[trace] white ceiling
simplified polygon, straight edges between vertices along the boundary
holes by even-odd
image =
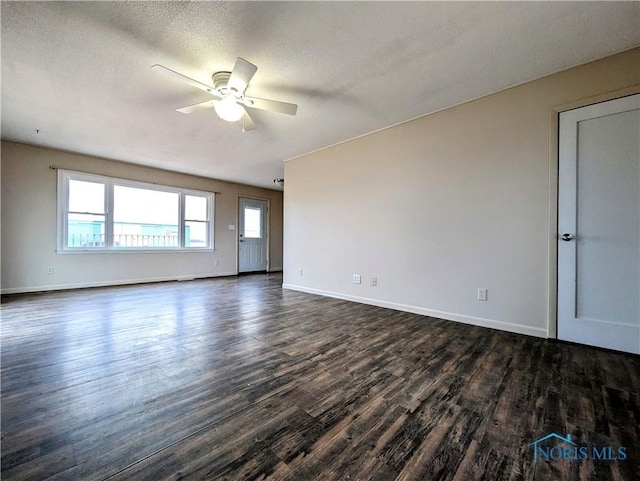
[[[640,45],[640,2],[249,2],[1,2],[2,138],[275,189],[272,179],[283,176],[283,161],[300,155],[614,53]],[[258,130],[243,134],[239,125],[218,121],[213,110],[202,110],[186,116],[173,109],[208,99],[206,93],[158,74],[149,68],[157,62],[207,84],[213,72],[231,69],[238,55],[259,66],[247,91],[249,95],[276,99],[299,104],[298,116],[250,110]]]

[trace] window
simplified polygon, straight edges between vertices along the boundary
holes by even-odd
[[[113,230],[114,246],[136,248],[179,247],[179,207],[180,193],[170,192],[114,185]]]
[[[71,247],[91,247],[104,245],[105,237],[106,214],[105,195],[105,185],[100,183],[68,179],[68,209],[66,209],[66,222],[68,226],[67,245]]]
[[[207,216],[207,199],[201,196],[189,195],[185,195],[185,247],[200,247],[208,243],[209,231],[209,222]]]
[[[58,250],[64,252],[107,251],[139,251],[180,250],[199,251],[213,248],[213,194],[209,193],[82,173],[60,170],[58,178],[58,203],[59,221]]]

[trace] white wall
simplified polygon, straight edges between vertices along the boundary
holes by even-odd
[[[284,287],[348,299],[537,336],[553,335],[555,264],[555,193],[557,178],[556,129],[559,106],[640,85],[640,48],[561,73],[286,162]],[[488,288],[488,302],[476,301],[477,288]],[[352,274],[362,274],[362,285],[352,284]],[[374,275],[379,285],[369,285]]]
[[[237,225],[238,196],[267,199],[270,204],[270,230],[269,271],[282,270],[282,192],[258,188],[170,172],[103,159],[10,142],[2,141],[1,191],[2,249],[2,293],[22,292],[175,279],[180,278],[232,275],[237,273],[237,249],[236,232],[228,229],[229,224]],[[219,192],[215,200],[215,251],[206,253],[118,253],[56,254],[57,239],[56,218],[57,172],[49,168],[50,164],[62,168],[180,187]],[[47,275],[47,267],[54,267],[54,275]]]

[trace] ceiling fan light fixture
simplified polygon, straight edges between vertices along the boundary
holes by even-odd
[[[226,121],[233,122],[240,120],[243,116],[245,112],[243,107],[237,103],[235,97],[227,97],[215,103],[214,107],[216,112],[220,118]]]
[[[214,107],[218,118],[230,122],[237,122],[242,120],[242,131],[247,132],[257,129],[246,108],[275,112],[291,115],[296,115],[298,105],[280,101],[254,97],[246,97],[245,92],[250,82],[257,70],[257,66],[243,59],[238,57],[232,71],[217,71],[212,76],[213,86],[205,84],[159,64],[152,65],[152,70],[167,75],[177,80],[204,91],[211,95],[215,100],[208,100],[176,109],[176,111],[186,115],[199,110]]]

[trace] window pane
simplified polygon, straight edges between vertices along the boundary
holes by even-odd
[[[185,219],[192,220],[207,221],[207,198],[201,196],[185,195]]]
[[[75,214],[68,214],[67,220],[68,230],[67,247],[97,248],[104,247],[105,221],[105,216],[99,215]]]
[[[261,238],[261,213],[262,209],[258,208],[250,207],[245,207],[244,212],[244,238]]]
[[[208,246],[208,222],[186,221],[185,224],[185,247],[191,247],[189,248],[200,247],[204,248]]]
[[[73,212],[105,213],[105,185],[101,183],[73,180],[69,180],[69,200],[68,211]]]
[[[166,192],[121,186],[114,186],[114,221],[113,225],[114,239],[114,247],[138,247],[149,248],[178,247],[178,215],[179,193]]]

